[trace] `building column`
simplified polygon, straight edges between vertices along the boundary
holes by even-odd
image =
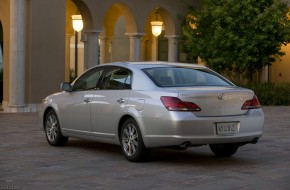
[[[151,48],[152,46],[151,50],[152,49],[151,53],[152,61],[157,61],[158,59],[158,37],[157,37],[153,35],[152,36],[152,44]]]
[[[84,42],[84,70],[86,70],[90,68],[99,64],[99,49],[98,36],[100,32],[101,31],[92,30],[82,31],[82,37],[81,41]]]
[[[70,40],[72,35],[70,34],[66,34],[65,52],[65,81],[70,82],[70,73],[71,75],[70,70]]]
[[[106,36],[99,36],[100,54],[100,64],[104,64],[106,61]]]
[[[141,54],[140,61],[144,61],[146,58],[146,51],[147,45],[146,47],[147,43],[146,45],[147,39],[143,38],[141,40]]]
[[[128,34],[130,39],[130,61],[140,61],[141,55],[141,37],[144,35],[140,34]]]
[[[168,38],[168,61],[171,62],[177,62],[178,60],[178,36],[166,36],[164,37]]]
[[[26,13],[25,0],[10,0],[10,43],[9,56],[10,60],[9,77],[9,102],[8,107],[10,112],[23,112],[25,105],[25,34],[26,28],[25,30],[26,24],[25,22],[26,18]]]
[[[268,82],[269,80],[269,66],[264,66],[261,71],[260,71],[258,75],[259,77],[259,82]]]

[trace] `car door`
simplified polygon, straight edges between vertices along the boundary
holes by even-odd
[[[127,103],[131,89],[131,83],[132,73],[130,70],[120,67],[111,67],[104,73],[102,81],[99,85],[99,90],[97,90],[94,96],[94,100],[92,104],[91,111],[92,130],[97,134],[102,137],[114,137],[116,133],[119,120],[122,114],[122,111],[125,107]]]
[[[62,126],[68,130],[72,133],[82,133],[91,132],[91,124],[90,120],[91,120],[90,114],[91,108],[91,100],[95,93],[97,83],[105,67],[98,67],[88,71],[78,78],[73,85],[71,92],[66,93],[65,101],[63,101],[61,110]]]

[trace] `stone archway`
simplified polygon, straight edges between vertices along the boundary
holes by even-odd
[[[65,77],[67,81],[71,80],[82,73],[87,69],[95,64],[98,64],[98,57],[97,53],[91,53],[92,45],[94,48],[92,49],[97,49],[98,47],[96,43],[92,43],[92,38],[97,39],[97,33],[93,30],[93,26],[92,17],[88,8],[84,2],[80,0],[66,0],[66,43],[65,47],[66,51],[65,62]],[[82,17],[84,27],[81,32],[74,32],[72,24],[72,15],[79,13]]]
[[[89,9],[85,3],[84,4],[83,0],[67,0],[67,2],[70,1],[75,5],[79,12],[82,16],[83,21],[84,23],[84,27],[83,29],[84,31],[89,30],[93,30],[93,21],[91,13]],[[70,25],[71,27],[71,24]]]
[[[145,60],[162,61],[167,61],[174,62],[178,61],[178,37],[176,34],[176,27],[174,23],[173,19],[169,12],[165,9],[160,7],[157,7],[151,11],[148,17],[145,28],[146,34],[144,37],[144,42],[146,47],[145,50]],[[156,37],[152,34],[150,21],[157,21],[155,20],[162,21],[163,23],[163,27],[162,32],[160,36]]]
[[[179,36],[176,35],[176,27],[174,23],[172,15],[165,9],[163,8],[159,8],[159,11],[164,23],[164,38],[167,38],[167,61],[172,62],[177,62],[178,60],[178,48],[179,44],[178,40]]]
[[[104,18],[103,25],[103,31],[100,36],[100,45],[101,63],[116,61],[140,61],[141,43],[141,36],[144,34],[138,34],[137,24],[134,16],[132,12],[128,6],[122,3],[116,3],[111,6],[107,11]]]

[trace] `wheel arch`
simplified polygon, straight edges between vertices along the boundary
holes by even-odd
[[[126,114],[122,116],[119,121],[118,126],[118,131],[117,131],[119,143],[120,141],[120,136],[122,128],[123,125],[126,120],[131,118],[135,120],[136,121],[138,125],[142,136],[143,136],[142,121],[139,120],[138,117],[135,117],[130,114]]]
[[[134,119],[134,117],[128,114],[124,115],[123,115],[119,121],[118,126],[118,139],[120,142],[120,136],[122,128],[123,125],[126,120],[130,118]]]
[[[50,110],[54,110],[56,113],[56,111],[52,106],[48,106],[43,113],[42,121],[42,125],[45,126],[45,120],[46,116]]]

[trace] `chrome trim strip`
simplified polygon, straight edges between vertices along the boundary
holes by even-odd
[[[70,129],[64,128],[61,129],[65,132],[63,133],[67,133],[79,135],[83,135],[96,137],[109,138],[115,138],[116,135],[114,134],[104,133],[92,132],[77,130]]]

